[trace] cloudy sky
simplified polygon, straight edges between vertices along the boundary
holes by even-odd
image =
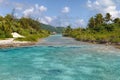
[[[88,22],[88,20],[89,18],[97,13],[102,13],[103,15],[108,12],[111,13],[113,18],[118,17],[120,17],[120,0],[0,0],[0,15],[4,16],[9,13],[11,13],[14,8],[15,10],[15,15],[19,18],[24,16],[25,17],[32,17],[37,19],[41,22],[47,24],[49,24],[55,26],[63,26],[72,25],[72,27],[81,27],[79,26],[85,27]]]

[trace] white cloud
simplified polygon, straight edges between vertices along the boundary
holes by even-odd
[[[23,13],[24,17],[29,17],[27,16],[33,15],[35,17],[36,16],[40,16],[41,14],[42,13],[46,11],[47,11],[47,7],[43,6],[44,5],[40,6],[37,4],[36,4],[30,8],[24,10]],[[18,8],[19,10],[19,7]]]
[[[40,21],[40,23],[47,24],[49,24],[42,18]]]
[[[65,27],[69,25],[74,28],[81,27],[85,27],[86,25],[84,19],[78,19],[77,17],[77,20],[74,20],[70,21],[72,20],[68,20],[72,18],[68,17],[68,19],[62,19],[65,17],[63,16],[55,16],[51,17],[49,16],[45,16],[40,19],[38,20],[42,23],[47,24],[54,26],[61,26]]]
[[[46,16],[40,19],[41,24],[42,23],[47,24],[51,24],[51,23],[53,20],[53,18],[48,16]]]
[[[75,21],[76,26],[79,27],[83,27],[85,25],[85,21],[83,19],[79,19]]]
[[[46,7],[42,5],[40,6],[37,4],[36,3],[34,8],[40,12],[44,12],[47,11],[47,7]]]
[[[95,1],[94,4],[98,6],[100,5],[98,1]]]
[[[48,24],[54,26],[61,26],[65,27],[71,24],[70,23],[70,22],[65,19],[66,20],[62,19],[61,20],[61,16],[55,16],[49,17],[51,16],[46,16],[42,18],[41,17],[40,22],[41,22],[45,24]]]
[[[20,3],[12,2],[14,3],[12,3],[15,8],[15,9],[20,10],[22,10],[24,6],[24,4]]]
[[[90,8],[92,8],[92,4],[91,6],[92,2],[89,0],[87,2],[87,6]]]
[[[32,7],[28,9],[27,8],[24,12],[23,10],[24,17],[28,17],[34,12],[34,8]]]
[[[109,12],[113,17],[120,17],[120,11],[116,9],[118,8],[117,7],[114,1],[112,0],[97,0],[93,2],[89,0],[88,0],[87,5],[91,10],[94,10],[100,12],[104,14]]]
[[[49,23],[52,21],[52,18],[48,16],[45,16],[46,21]]]
[[[20,7],[16,7],[15,9],[18,10],[22,10],[24,8]]]
[[[61,25],[61,26],[66,27],[70,25],[70,23],[66,21],[67,22],[63,22]]]
[[[40,12],[44,12],[47,11],[47,7],[43,6],[44,5],[40,6],[40,7],[36,5],[36,7],[39,7],[39,10]]]
[[[18,19],[20,19],[21,18],[18,13],[15,13],[14,16]]]
[[[62,9],[62,13],[69,13],[70,12],[70,8],[69,7],[65,7]]]
[[[39,7],[39,5],[37,4],[35,4],[35,8],[38,9]]]

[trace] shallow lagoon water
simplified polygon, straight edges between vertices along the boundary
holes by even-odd
[[[42,41],[35,46],[28,47],[14,48],[0,49],[0,80],[120,80],[120,50],[114,48],[109,46],[99,45],[90,44],[76,41],[72,39],[63,37],[60,35],[55,35],[51,36]]]

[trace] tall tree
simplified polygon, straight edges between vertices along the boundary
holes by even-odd
[[[100,13],[95,16],[96,25],[99,25],[103,23],[104,21],[103,15]]]
[[[15,17],[15,9],[14,7],[11,13],[12,18],[14,19]]]
[[[70,32],[72,29],[69,25],[68,27],[67,25],[66,32]]]
[[[64,31],[64,33],[63,31],[64,36],[69,36],[72,30],[73,29],[69,26],[67,26],[67,27]]]
[[[120,23],[120,18],[116,18],[112,21],[115,23]]]
[[[111,17],[110,13],[106,13],[105,19],[106,23],[107,23],[112,20]]]
[[[4,20],[3,19],[2,15],[1,17],[0,15],[0,21]]]
[[[91,17],[89,21],[88,26],[90,28],[94,28],[95,26],[95,21],[94,17]]]
[[[5,20],[12,21],[13,19],[12,15],[11,14],[7,14],[4,18]]]

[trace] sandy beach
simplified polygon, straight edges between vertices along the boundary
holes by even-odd
[[[15,47],[26,46],[35,45],[37,43],[35,42],[23,41],[15,41],[14,38],[7,38],[9,39],[1,40],[0,41],[0,48]]]

